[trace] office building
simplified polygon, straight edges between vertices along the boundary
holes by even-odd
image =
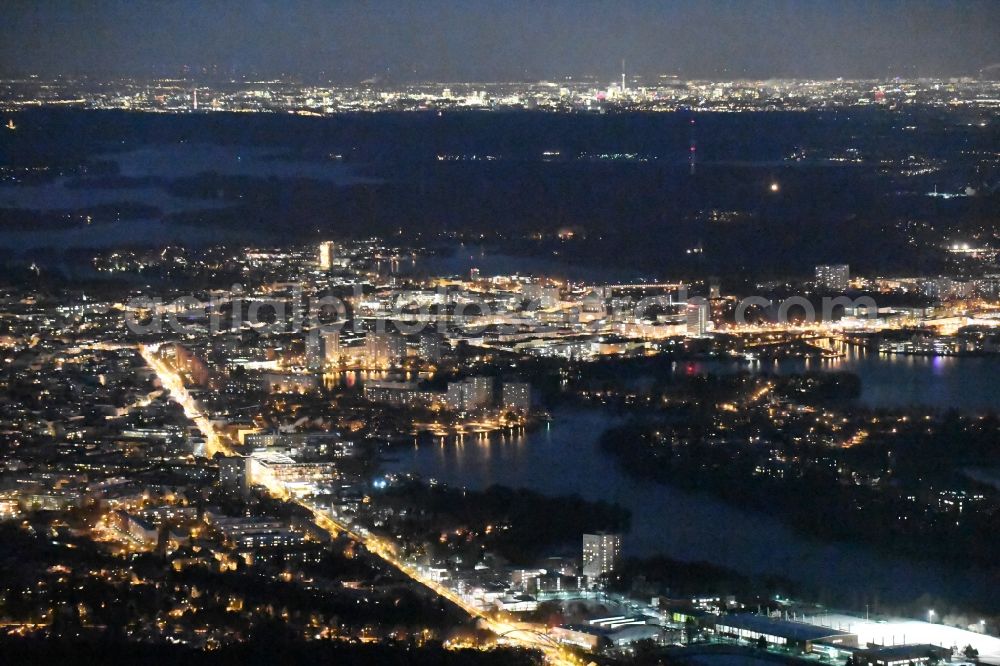
[[[286,488],[291,485],[298,486],[297,490],[301,491],[304,484],[313,486],[337,479],[340,475],[335,462],[300,462],[283,453],[270,450],[259,450],[253,452],[247,459],[247,481],[249,485],[263,485],[269,488]]]

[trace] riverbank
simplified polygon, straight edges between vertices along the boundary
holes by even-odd
[[[799,534],[774,517],[727,504],[711,496],[645,480],[637,480],[624,473],[610,457],[600,451],[598,438],[608,428],[622,424],[620,419],[598,410],[560,410],[553,414],[553,421],[534,432],[508,436],[494,436],[462,444],[437,443],[393,449],[396,462],[386,464],[386,470],[401,473],[411,472],[455,486],[481,490],[495,484],[532,489],[547,494],[578,494],[585,499],[618,503],[632,513],[631,529],[622,540],[626,556],[647,557],[660,555],[686,562],[702,561],[751,575],[783,577],[811,589],[817,601],[864,609],[865,604],[901,607],[926,597],[948,604],[981,607],[996,603],[1000,583],[977,568],[959,567],[954,570],[883,554],[865,546],[840,542],[825,542]]]

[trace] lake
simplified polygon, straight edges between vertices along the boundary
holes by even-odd
[[[831,359],[790,359],[744,363],[717,361],[683,363],[679,364],[686,372],[703,373],[725,373],[741,371],[792,374],[810,371],[850,372],[858,375],[863,383],[859,402],[873,408],[891,408],[921,406],[943,409],[954,408],[973,411],[1000,410],[1000,356],[968,357],[891,355],[845,346],[846,357]]]
[[[793,531],[774,517],[729,505],[705,494],[682,491],[667,485],[633,479],[618,469],[616,462],[599,449],[599,435],[618,420],[600,410],[557,411],[552,422],[526,434],[467,438],[462,442],[430,443],[396,449],[386,471],[411,472],[449,484],[480,490],[494,484],[533,489],[548,494],[578,494],[586,499],[618,502],[632,512],[632,530],[622,539],[625,555],[646,556],[661,554],[680,560],[705,561],[754,574],[774,574],[852,599],[859,609],[866,603],[913,601],[925,593],[958,603],[995,604],[1000,597],[1000,581],[970,567],[947,571],[941,566],[877,552],[860,544],[821,542]],[[858,355],[821,365],[859,372],[865,385],[861,401],[874,407],[917,402],[946,408],[968,402],[984,408],[1000,408],[995,379],[998,361],[985,358],[954,358],[944,359]],[[802,361],[765,369],[789,372],[805,367]],[[710,369],[702,363],[697,370]]]

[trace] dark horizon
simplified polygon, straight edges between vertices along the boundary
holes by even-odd
[[[811,79],[976,76],[985,68],[1000,68],[1000,2],[939,0],[916,3],[893,0],[830,3],[685,1],[666,4],[638,1],[611,5],[561,0],[540,4],[475,1],[459,6],[440,0],[416,4],[374,0],[365,4],[295,0],[277,5],[258,0],[204,4],[188,0],[161,4],[142,0],[129,3],[36,3],[17,1],[8,5],[0,32],[0,72],[9,75],[165,76],[280,77],[353,83],[373,78],[388,83],[423,81],[520,81],[594,76],[598,81],[617,80],[624,58],[629,76],[733,79],[807,78]]]

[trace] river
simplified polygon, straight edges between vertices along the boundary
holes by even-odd
[[[557,412],[551,424],[519,436],[499,435],[465,441],[416,445],[395,450],[387,471],[412,472],[446,483],[480,490],[493,484],[533,489],[548,494],[576,493],[587,499],[615,501],[632,511],[632,528],[622,539],[625,555],[644,556],[659,554],[686,561],[705,561],[754,574],[775,574],[852,600],[859,609],[866,603],[913,601],[925,593],[961,604],[996,604],[1000,596],[1000,579],[959,564],[954,569],[877,552],[862,545],[820,542],[796,532],[769,515],[726,504],[707,495],[683,491],[667,485],[633,479],[619,470],[614,460],[599,450],[598,438],[617,419],[601,411],[569,410]],[[819,363],[828,368],[859,372],[864,388],[860,401],[873,407],[917,403],[942,407],[963,406],[986,409],[1000,409],[1000,388],[995,379],[1000,360],[984,358],[944,358],[883,357],[860,354],[836,361]],[[806,363],[797,361],[757,369],[786,372],[804,369]],[[711,369],[695,363],[695,372]]]

